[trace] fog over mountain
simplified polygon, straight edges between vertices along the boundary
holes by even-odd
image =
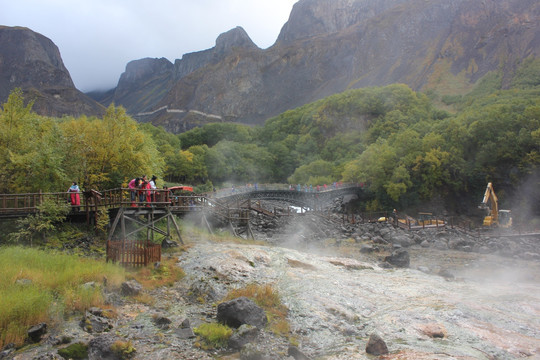
[[[255,46],[244,29],[238,27],[219,36],[213,48],[185,55],[172,64],[162,59],[140,59],[129,63],[114,92],[100,99],[105,105],[112,101],[123,106],[140,121],[149,121],[175,132],[181,132],[206,122],[229,121],[258,124],[282,112],[347,89],[403,83],[418,91],[431,89],[442,95],[469,92],[477,82],[489,72],[502,69],[504,87],[522,59],[537,56],[540,49],[539,13],[540,4],[533,0],[480,1],[476,0],[436,0],[427,2],[422,0],[384,0],[375,2],[366,0],[300,0],[294,7],[275,44],[266,51]]]
[[[181,132],[209,122],[224,121],[258,124],[282,112],[347,89],[403,83],[418,91],[430,90],[440,95],[461,94],[471,90],[477,82],[492,71],[503,70],[503,87],[507,86],[517,66],[525,59],[538,56],[540,45],[539,17],[540,5],[536,0],[432,0],[382,0],[375,2],[367,0],[300,0],[295,4],[274,45],[264,50],[254,43],[245,28],[238,26],[218,36],[213,47],[185,54],[171,63],[166,57],[134,59],[128,63],[115,88],[107,92],[95,92],[87,94],[104,106],[113,103],[124,106],[136,120],[162,125],[171,132]],[[0,94],[3,100],[17,82],[9,79],[13,71],[4,60],[4,68],[0,73]],[[21,82],[23,87],[39,89],[55,79],[49,75],[46,81],[37,76]],[[23,41],[9,44],[0,42],[0,58],[14,55],[13,46],[30,47]],[[46,114],[66,113],[51,106],[35,109]],[[52,61],[54,69],[70,77],[66,68],[58,66],[59,61]],[[70,79],[59,78],[56,88],[65,88]],[[19,58],[17,67],[30,66]],[[52,94],[53,98],[67,98],[59,94]],[[98,107],[88,113],[99,113]],[[73,98],[75,104],[82,100]]]

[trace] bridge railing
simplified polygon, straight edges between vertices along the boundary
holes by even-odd
[[[137,189],[134,193],[131,189],[123,188],[105,190],[101,192],[93,190],[76,193],[79,197],[80,205],[71,205],[71,197],[74,193],[70,192],[40,193],[0,194],[0,216],[19,216],[38,212],[38,207],[47,200],[51,200],[58,204],[69,204],[74,210],[81,211],[95,210],[98,207],[103,207],[110,208],[119,207],[168,206],[172,204],[169,190],[165,189],[157,189],[153,190]],[[131,196],[132,192],[135,196],[133,202]]]
[[[335,183],[337,184],[322,185],[312,187],[301,185],[299,188],[298,184],[251,184],[243,186],[238,186],[219,189],[213,195],[218,198],[230,196],[236,194],[258,191],[277,190],[285,191],[286,190],[301,192],[308,192],[312,193],[319,192],[326,192],[345,188],[362,187],[362,184],[354,183]]]
[[[170,200],[170,206],[172,211],[187,212],[196,211],[200,211],[205,208],[212,205],[208,199],[205,195],[178,195],[180,196],[171,195]]]
[[[260,191],[276,190],[281,191],[289,190],[299,193],[306,193],[304,189],[298,191],[296,186],[285,184],[258,184],[256,185],[236,187],[233,193],[232,189],[222,189],[212,194],[197,194],[176,196],[167,189],[139,189],[119,188],[100,191],[94,190],[79,192],[80,205],[70,205],[74,210],[83,211],[94,211],[101,207],[111,208],[124,207],[170,207],[175,211],[182,212],[197,211],[206,208],[211,208],[216,212],[224,215],[233,211],[238,210],[226,204],[221,204],[220,199],[229,197],[232,195]],[[38,212],[38,206],[46,200],[51,199],[58,204],[67,203],[71,204],[70,200],[72,193],[68,192],[46,193],[38,193],[8,194],[0,194],[0,216],[6,217],[15,216],[21,216]],[[321,188],[319,192],[328,192],[349,187],[359,187],[359,184],[340,184]],[[308,192],[317,193],[315,189],[307,188]]]
[[[0,215],[13,214],[29,214],[38,212],[38,207],[46,201],[51,200],[58,204],[71,204],[70,199],[70,195],[74,193],[66,192],[59,192],[55,193],[31,193],[9,194],[0,194]],[[80,205],[71,205],[72,208],[85,209],[88,205],[85,198],[83,198],[82,193],[79,193],[80,199]]]
[[[124,207],[136,207],[155,206],[162,207],[171,205],[171,200],[170,191],[166,189],[140,189],[119,188],[115,189],[105,190],[96,194],[97,202],[100,206],[105,206],[109,208]]]

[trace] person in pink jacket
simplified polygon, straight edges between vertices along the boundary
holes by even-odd
[[[137,177],[138,178],[133,179],[128,183],[128,187],[130,190],[131,207],[136,207],[136,198],[137,194],[136,192],[140,185],[141,179]]]

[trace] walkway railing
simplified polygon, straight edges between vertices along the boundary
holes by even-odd
[[[333,191],[359,187],[359,184],[339,184],[317,188],[300,187],[286,184],[262,184],[260,185],[251,185],[227,189],[222,189],[213,193],[176,196],[167,189],[156,189],[152,190],[140,189],[119,188],[100,191],[92,190],[79,193],[80,204],[71,205],[71,192],[8,194],[0,194],[0,217],[17,217],[24,216],[38,212],[38,207],[46,201],[51,200],[58,204],[70,204],[74,212],[83,212],[88,214],[102,208],[153,207],[167,207],[173,212],[181,213],[211,209],[215,213],[224,217],[230,217],[231,211],[240,211],[230,204],[220,201],[239,194],[248,195],[251,191],[255,194],[267,191],[278,191],[291,197],[304,201],[306,196],[312,197],[318,194],[327,195]]]
[[[44,193],[0,194],[0,217],[18,216],[22,216],[38,212],[38,207],[47,201],[51,201],[57,204],[70,204],[73,210],[86,212],[95,210],[99,207],[113,208],[124,207],[137,207],[152,206],[159,207],[170,206],[173,204],[170,196],[170,192],[166,189],[146,190],[138,190],[134,191],[126,188],[119,188],[100,192],[93,190],[78,193],[81,204],[71,204],[71,198],[72,192]]]
[[[339,183],[323,186],[325,185],[314,186],[316,187],[311,186],[287,184],[279,184],[276,183],[272,184],[250,184],[243,186],[238,186],[219,189],[214,192],[214,197],[218,198],[227,197],[232,195],[260,191],[272,191],[276,190],[281,191],[293,191],[303,193],[320,193],[333,191],[339,189],[362,187],[362,184],[354,183]]]
[[[0,194],[0,216],[14,216],[25,215],[35,213],[38,211],[38,207],[48,200],[51,200],[58,204],[70,204],[70,195],[73,193],[64,192],[59,193],[33,193],[11,194]],[[71,206],[74,208],[85,209],[91,204],[80,196],[81,200],[81,204]]]

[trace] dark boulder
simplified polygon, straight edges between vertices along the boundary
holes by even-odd
[[[88,348],[88,360],[120,360],[121,358],[112,349],[115,342],[119,340],[116,336],[110,335],[102,335],[92,339],[89,343]]]
[[[142,285],[135,280],[131,280],[125,282],[121,284],[121,291],[122,295],[127,296],[135,296],[139,294],[143,289]]]
[[[255,326],[259,328],[264,328],[268,321],[265,313],[263,309],[255,304],[253,301],[246,297],[240,297],[230,301],[219,304],[217,310],[217,320],[222,323],[234,328],[238,328],[244,324]]]
[[[113,314],[111,310],[104,310],[97,308],[90,308],[85,314],[81,322],[81,326],[86,332],[91,333],[98,333],[107,332],[111,330],[114,326]]]
[[[192,330],[191,325],[189,319],[185,319],[181,324],[180,326],[175,332],[180,339],[185,339],[194,338],[196,337]]]
[[[366,353],[373,355],[379,356],[380,355],[388,354],[388,349],[386,344],[382,338],[379,335],[375,334],[371,334],[369,338],[368,342],[366,346]]]
[[[309,360],[311,359],[304,354],[295,346],[290,346],[288,349],[288,355],[293,357],[296,360]]]
[[[160,314],[155,314],[153,317],[153,321],[156,327],[157,327],[163,330],[167,330],[172,322],[170,319]]]
[[[259,333],[259,328],[249,325],[245,324],[239,327],[230,338],[228,343],[229,347],[236,350],[240,350],[243,346],[254,341],[257,337]]]
[[[401,249],[398,249],[394,250],[390,256],[385,257],[385,261],[396,267],[405,268],[409,267],[410,263],[410,258],[409,254],[406,250],[399,248]]]
[[[47,324],[45,323],[40,323],[30,328],[27,333],[30,340],[35,343],[40,341],[47,331]]]
[[[169,239],[164,239],[161,244],[162,248],[166,249],[167,248],[174,248],[179,247],[179,246],[178,242],[173,241]]]

